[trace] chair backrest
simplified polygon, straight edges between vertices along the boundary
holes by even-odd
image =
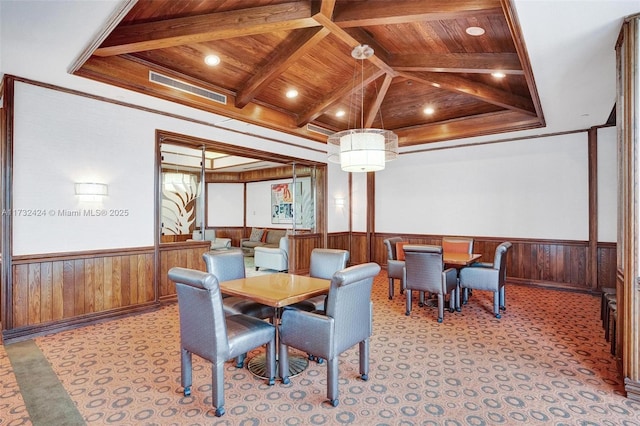
[[[473,238],[443,237],[442,244],[443,252],[452,253],[462,253],[473,254]]]
[[[331,279],[335,272],[339,271],[345,268],[349,259],[349,253],[347,250],[316,248],[312,250],[310,261],[310,270],[309,275],[316,278]]]
[[[506,265],[507,261],[506,257],[507,255],[507,251],[512,247],[512,243],[508,242],[504,242],[497,246],[495,253],[493,268],[499,270],[499,281],[502,285],[506,280]]]
[[[398,259],[396,251],[396,244],[399,242],[405,241],[400,237],[393,237],[383,240],[384,245],[385,244],[387,251],[387,259],[390,260],[396,260]]]
[[[212,362],[218,359],[226,359],[229,352],[227,330],[220,289],[218,279],[212,274],[190,269],[175,267],[169,270],[168,277],[175,282],[178,300],[181,346],[185,349]]]
[[[442,293],[442,273],[444,269],[443,258],[443,249],[441,246],[425,245],[410,245],[404,245],[406,278],[405,283],[406,288],[412,290],[428,291],[434,293]]]
[[[348,267],[335,273],[332,278],[326,304],[326,315],[334,319],[335,341],[334,353],[339,353],[372,335],[372,309],[371,294],[374,277],[380,272],[380,266],[374,262]]]
[[[228,251],[211,251],[203,254],[203,258],[208,272],[216,276],[219,281],[227,281],[237,279],[245,278],[246,273],[245,270],[244,257],[241,251],[237,250],[230,250]]]

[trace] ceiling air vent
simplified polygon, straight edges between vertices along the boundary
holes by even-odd
[[[307,130],[313,132],[322,134],[328,136],[330,136],[335,133],[336,132],[334,132],[330,130],[313,124],[307,124]]]
[[[171,78],[155,72],[151,71],[149,73],[149,81],[189,93],[226,105],[228,96],[215,92]]]

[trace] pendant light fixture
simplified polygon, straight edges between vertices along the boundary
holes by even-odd
[[[396,134],[389,130],[370,128],[365,128],[364,117],[364,96],[365,92],[364,81],[364,60],[370,58],[374,53],[372,48],[367,45],[359,45],[354,48],[351,54],[354,59],[361,61],[360,100],[360,128],[348,129],[329,136],[328,141],[330,150],[329,161],[341,164],[342,170],[348,172],[373,172],[383,170],[386,162],[395,159],[398,153],[398,138]],[[354,72],[354,89],[357,84],[355,80],[357,77]]]

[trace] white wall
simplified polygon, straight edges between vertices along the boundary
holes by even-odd
[[[376,232],[413,233],[580,240],[588,240],[588,198],[587,133],[565,135],[402,155],[376,175]]]
[[[240,183],[209,183],[207,186],[206,201],[207,199],[207,218],[206,227],[242,227],[244,224],[244,184]]]
[[[341,171],[339,164],[332,163],[328,163],[327,170],[328,179],[327,180],[327,192],[328,222],[327,227],[329,233],[345,232],[349,232],[349,174]],[[335,203],[338,198],[344,201],[344,205],[340,206]]]
[[[617,134],[615,126],[598,130],[598,142],[597,146],[598,156],[598,233],[598,241],[605,242],[617,242],[617,140]]]
[[[154,243],[154,225],[155,131],[160,129],[216,141],[318,161],[324,155],[316,150],[262,139],[243,133],[232,132],[212,126],[203,125],[173,117],[135,109],[24,83],[17,83],[15,93],[13,194],[14,212],[13,255],[20,255],[150,246]],[[88,204],[80,201],[74,194],[74,181],[97,181],[109,184],[109,195],[99,204]],[[99,210],[106,210],[108,216],[89,216],[84,213]],[[18,216],[18,212],[45,212],[45,216]],[[78,212],[81,216],[64,216],[61,211]],[[122,211],[127,216],[109,216]]]

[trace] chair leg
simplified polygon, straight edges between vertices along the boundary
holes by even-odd
[[[184,396],[191,396],[192,374],[192,353],[183,348],[182,347],[181,352],[181,384],[183,388],[183,392]]]
[[[388,279],[389,283],[389,300],[392,300],[394,295],[395,290],[394,287],[394,281],[393,277]]]
[[[500,296],[499,309],[503,311],[506,311],[505,289],[505,288],[503,285],[500,289]]]
[[[461,312],[461,288],[458,283],[455,290],[456,299],[455,302],[455,308],[457,312]]]
[[[419,301],[418,305],[419,307],[423,307],[425,304],[425,292],[421,291],[419,293]]]
[[[438,316],[437,320],[438,324],[443,322],[444,310],[444,296],[442,293],[438,293],[437,298],[438,296]]]
[[[276,344],[275,341],[267,343],[266,352],[266,357],[267,373],[269,377],[268,381],[268,385],[271,386],[275,384],[276,368],[276,353],[275,348]]]
[[[245,354],[238,355],[236,358],[236,362],[235,367],[237,368],[241,368],[243,367],[246,356],[246,352]]]
[[[500,292],[499,290],[494,292],[494,312],[495,318],[496,318],[500,319],[501,317],[499,307]]]
[[[327,359],[327,397],[332,406],[336,407],[338,404],[338,366],[339,362],[338,356],[331,359]]]
[[[452,314],[454,312],[457,305],[456,298],[456,289],[454,288],[451,292],[449,296],[449,310]]]
[[[359,357],[360,373],[362,380],[366,381],[368,380],[369,362],[369,338],[359,342]]]
[[[412,302],[411,297],[412,297],[411,293],[412,293],[410,289],[406,289],[405,293],[406,301],[406,310],[405,315],[408,316],[409,316],[411,311],[412,305],[411,307]]]
[[[280,341],[279,346],[279,356],[278,363],[279,373],[281,380],[283,384],[289,384],[290,380],[288,375],[289,369],[288,351],[288,347]]]
[[[224,362],[217,363],[212,363],[212,405],[216,408],[215,413],[216,417],[220,417],[225,414],[224,403]]]

